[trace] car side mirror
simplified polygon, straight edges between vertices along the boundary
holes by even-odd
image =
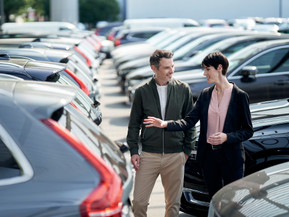
[[[90,105],[94,108],[98,108],[96,107],[100,106],[101,103],[98,101],[96,100],[93,102],[94,103]]]
[[[241,79],[242,82],[251,82],[256,80],[256,75],[258,71],[258,70],[256,66],[246,66],[242,68],[241,71],[242,78]]]
[[[121,152],[124,153],[129,151],[129,148],[126,142],[123,143],[119,141],[115,141],[115,142],[118,146]]]

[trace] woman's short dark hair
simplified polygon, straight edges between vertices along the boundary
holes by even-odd
[[[229,67],[229,62],[225,55],[222,53],[218,51],[211,53],[206,56],[203,60],[201,66],[203,67],[207,66],[206,67],[212,66],[216,69],[218,68],[219,64],[221,64],[223,69],[222,72],[223,75],[226,75],[228,67]]]
[[[173,53],[171,51],[158,49],[154,51],[150,57],[150,63],[151,67],[153,65],[158,69],[160,65],[160,62],[161,58],[166,58],[170,59],[173,58]]]

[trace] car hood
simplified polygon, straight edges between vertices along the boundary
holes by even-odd
[[[288,198],[289,188],[289,161],[257,172],[232,183],[219,190],[213,197],[211,202],[215,212],[224,217],[229,216],[287,216],[289,213],[289,202]],[[211,208],[209,212],[214,212]]]

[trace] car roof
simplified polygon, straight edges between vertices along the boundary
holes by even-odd
[[[68,51],[43,48],[36,48],[30,49],[32,48],[0,48],[0,54],[7,54],[11,57],[28,57],[37,60],[43,61],[60,62],[64,62],[62,63],[68,62],[68,57],[72,55],[72,52]]]
[[[72,86],[47,82],[28,81],[11,79],[0,79],[0,98],[9,96],[16,102],[39,119],[50,118],[53,112],[58,109],[71,102],[75,98],[76,94],[76,88]]]
[[[35,61],[31,59],[27,58],[22,58],[12,57],[12,58],[7,55],[6,55],[2,58],[0,58],[0,73],[5,73],[9,74],[13,72],[16,72],[28,78],[28,77],[32,80],[38,80],[43,81],[47,80],[48,77],[54,74],[58,73],[66,68],[66,65],[61,63],[54,63],[42,61]]]
[[[73,46],[68,44],[64,44],[55,42],[54,43],[48,42],[44,42],[35,41],[31,42],[24,42],[19,44],[18,47],[21,48],[50,48],[60,50],[65,50],[69,51]]]

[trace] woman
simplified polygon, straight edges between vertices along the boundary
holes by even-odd
[[[245,156],[242,142],[252,137],[253,131],[249,106],[249,98],[247,93],[237,87],[235,84],[228,81],[226,76],[229,63],[226,57],[220,52],[213,52],[205,57],[202,62],[202,66],[206,77],[209,84],[215,83],[213,86],[206,88],[202,91],[192,110],[184,119],[176,120],[164,121],[154,117],[149,117],[143,121],[146,127],[154,127],[165,128],[169,131],[184,131],[194,126],[200,120],[200,132],[197,150],[197,159],[203,170],[204,177],[209,193],[210,198],[221,188],[225,185],[243,177]]]

